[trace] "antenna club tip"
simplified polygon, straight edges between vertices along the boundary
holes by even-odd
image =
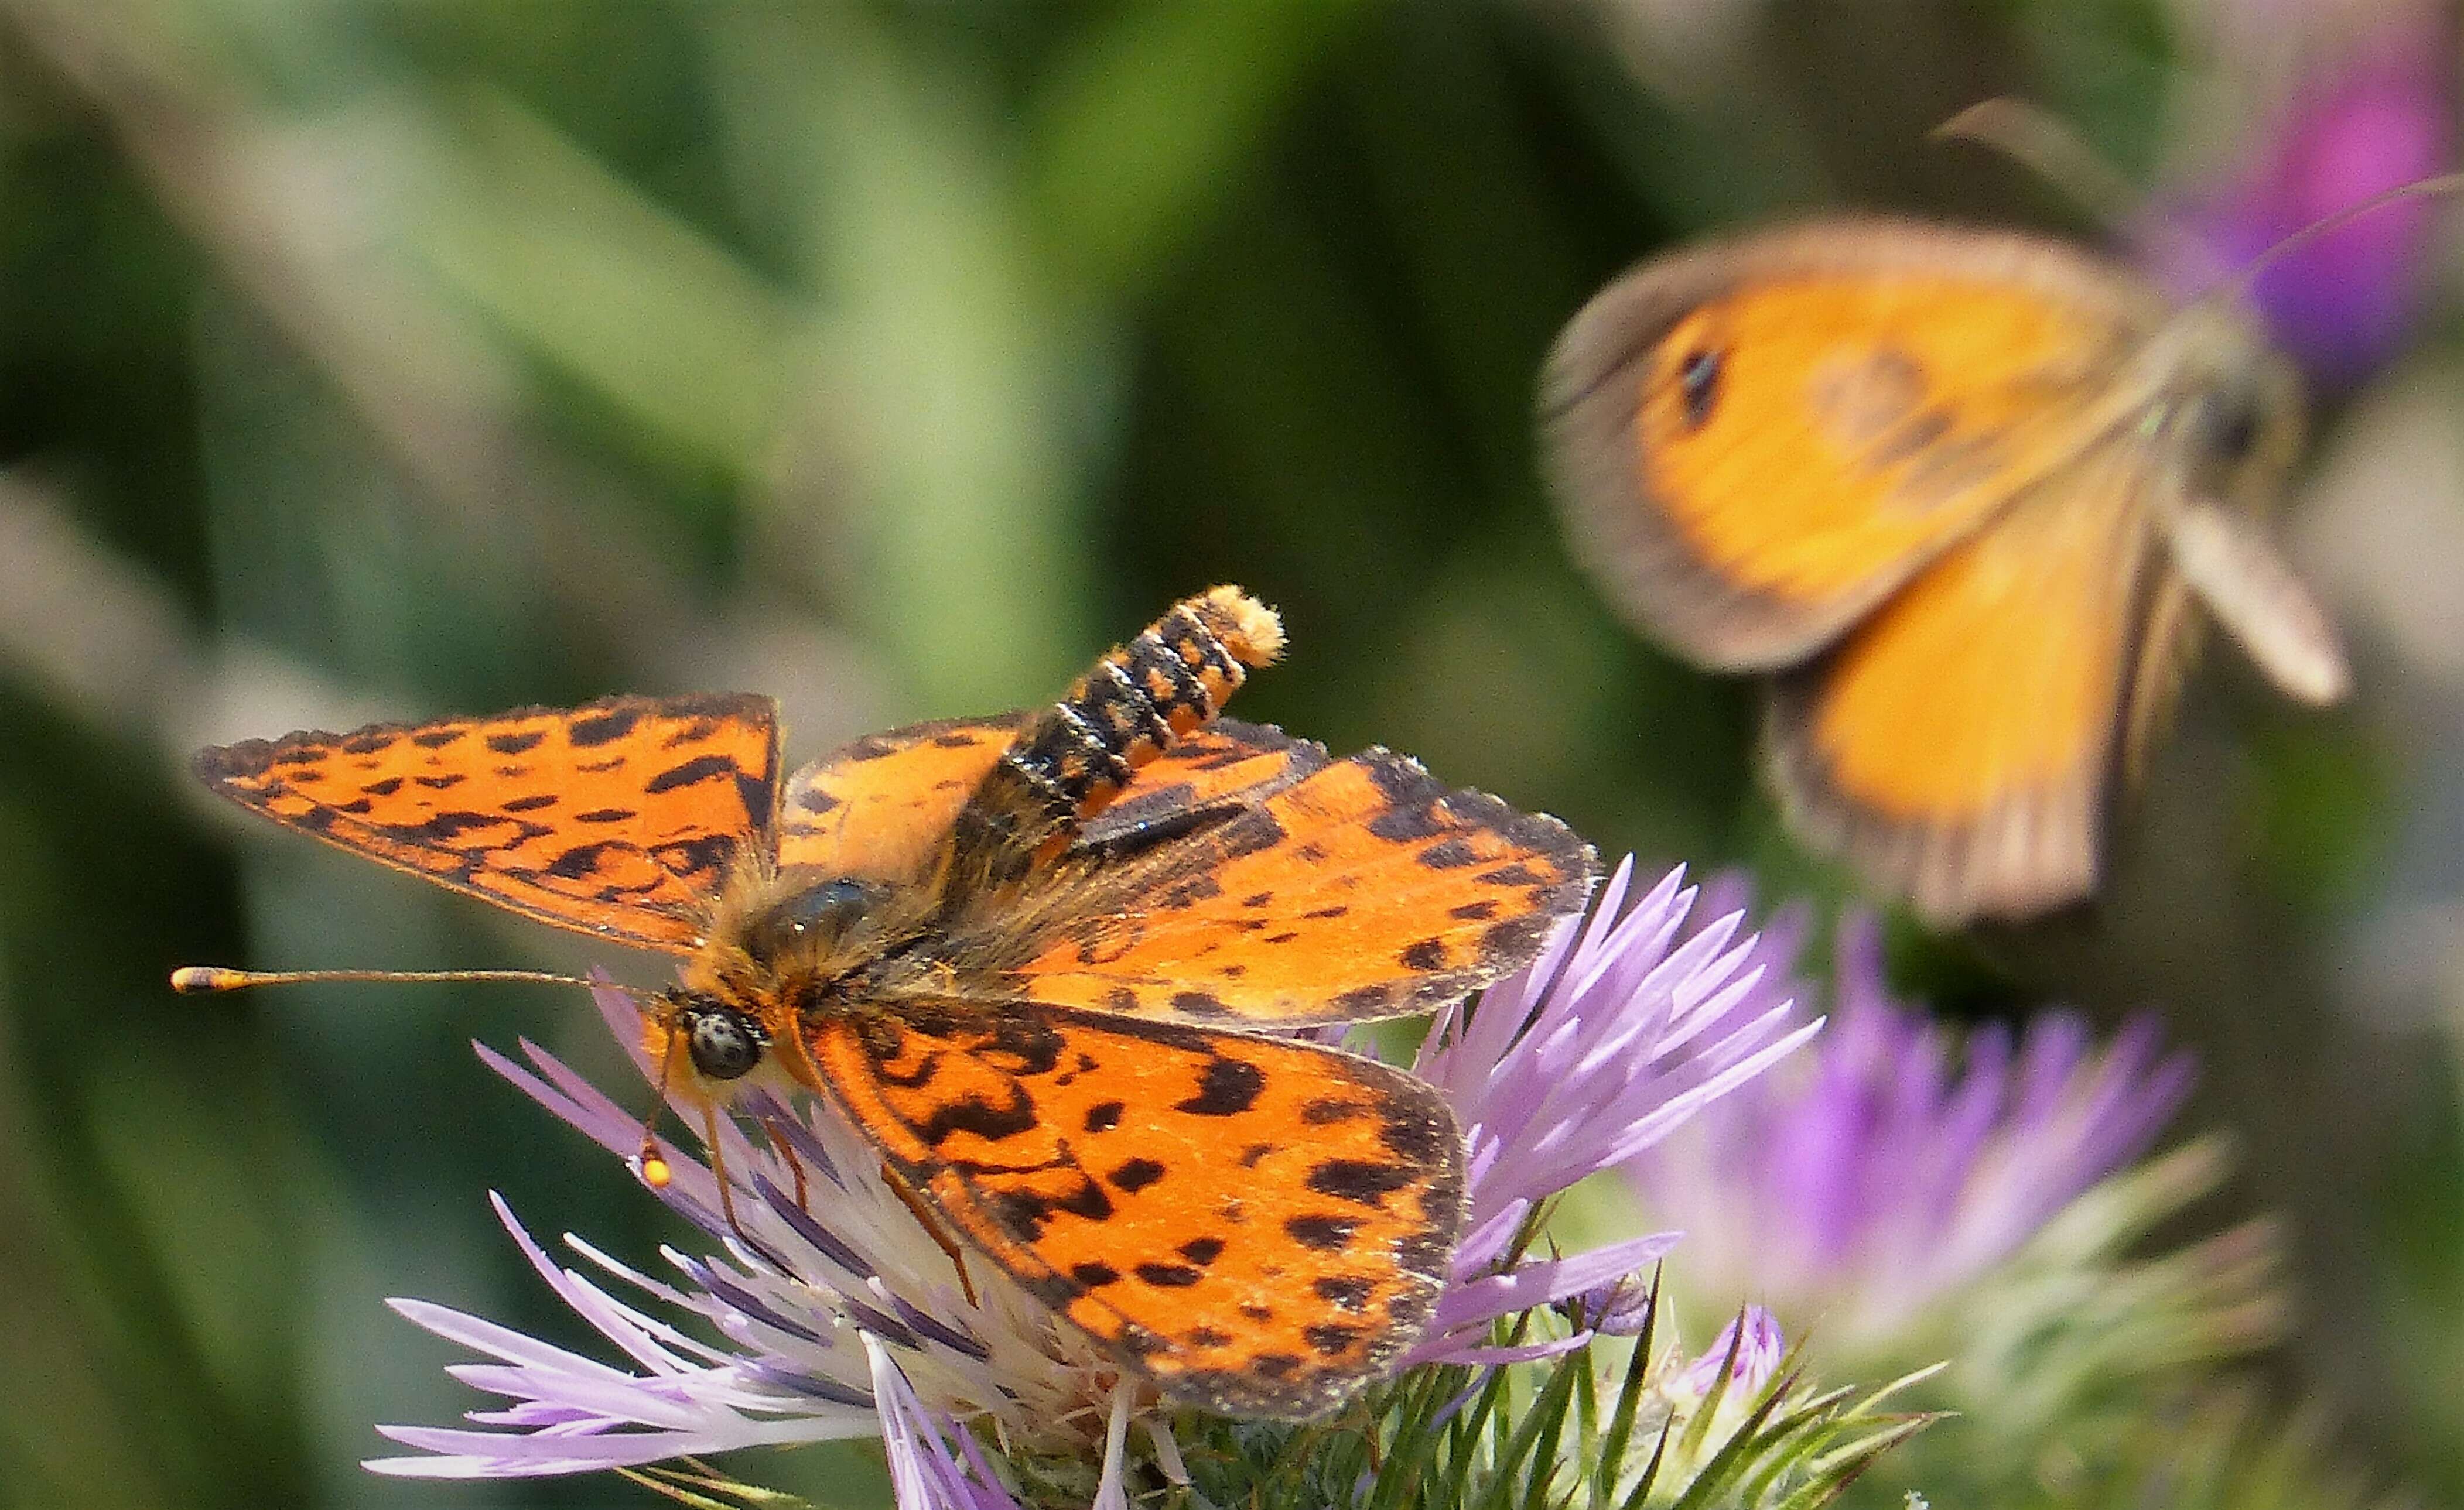
[[[644,1183],[653,1190],[665,1190],[673,1178],[672,1169],[665,1159],[653,1149],[646,1149],[637,1158],[636,1163],[639,1174]]]
[[[187,966],[173,970],[168,981],[173,991],[184,994],[205,994],[235,989],[246,983],[246,973],[225,967],[204,966]]]

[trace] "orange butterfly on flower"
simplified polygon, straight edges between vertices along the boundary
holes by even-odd
[[[1437,1091],[1391,1066],[1269,1032],[1416,1013],[1465,996],[1529,963],[1558,921],[1580,908],[1596,870],[1591,849],[1556,821],[1441,784],[1411,759],[1378,749],[1340,759],[1277,730],[1216,717],[1225,699],[1283,647],[1279,619],[1236,588],[1188,599],[1096,665],[1060,702],[1030,713],[913,726],[859,739],[779,783],[774,705],[760,697],[614,698],[585,707],[253,741],[203,752],[196,765],[214,790],[280,822],[538,920],[683,957],[679,984],[649,997],[645,1042],[666,1083],[715,1116],[740,1086],[759,1081],[818,1092],[866,1133],[920,1210],[1174,1399],[1223,1413],[1297,1419],[1323,1413],[1380,1373],[1423,1332],[1462,1220],[1463,1135]],[[285,977],[198,968],[174,977],[186,989],[214,989]]]

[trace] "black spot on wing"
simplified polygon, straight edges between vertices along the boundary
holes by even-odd
[[[714,754],[694,757],[659,773],[645,783],[645,791],[654,796],[704,781],[738,776],[740,772],[735,761],[727,756]]]
[[[1295,1241],[1315,1251],[1341,1251],[1349,1245],[1360,1225],[1358,1218],[1333,1214],[1309,1214],[1287,1218],[1284,1224],[1287,1234]]]
[[[1171,1009],[1179,1015],[1195,1018],[1220,1018],[1231,1015],[1231,1010],[1221,998],[1208,992],[1190,990],[1176,993],[1170,999]]]
[[[1382,1208],[1386,1196],[1414,1183],[1417,1171],[1401,1165],[1355,1160],[1327,1160],[1312,1168],[1306,1182],[1310,1191],[1372,1208]]]
[[[998,1105],[973,1096],[938,1105],[915,1132],[928,1144],[936,1147],[955,1134],[965,1133],[995,1143],[1032,1130],[1040,1122],[1032,1102],[1022,1093],[1014,1093],[1005,1105]]]
[[[1350,1350],[1362,1335],[1362,1328],[1347,1324],[1328,1323],[1313,1324],[1304,1329],[1303,1336],[1321,1355],[1331,1357],[1341,1355]]]
[[[1375,1279],[1366,1276],[1325,1276],[1312,1282],[1313,1293],[1342,1310],[1355,1312],[1364,1309],[1375,1286]]]
[[[606,711],[575,720],[566,728],[568,743],[579,748],[593,748],[612,742],[627,735],[637,726],[644,711],[639,706],[619,706],[609,708]]]
[[[1216,1117],[1238,1116],[1249,1110],[1263,1090],[1265,1077],[1255,1065],[1242,1061],[1221,1058],[1210,1061],[1201,1074],[1199,1094],[1177,1104],[1173,1109],[1194,1115]]]
[[[1108,1178],[1114,1187],[1126,1193],[1133,1193],[1153,1184],[1163,1177],[1166,1171],[1164,1166],[1155,1160],[1144,1158],[1134,1158],[1125,1162],[1111,1171]]]

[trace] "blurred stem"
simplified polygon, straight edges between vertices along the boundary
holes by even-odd
[[[607,502],[627,490],[547,445],[521,420],[522,377],[489,333],[406,265],[384,209],[415,198],[405,186],[442,151],[435,127],[408,96],[386,96],[304,122],[282,120],[251,96],[218,49],[188,33],[209,31],[199,12],[107,0],[0,0],[0,16],[96,108],[167,215],[215,257],[221,271],[346,399],[429,510],[440,536],[519,537],[533,590],[590,631],[583,638],[627,646],[639,665],[694,634],[678,608],[688,597],[655,553],[632,548],[611,522],[627,512]]]
[[[415,228],[442,274],[465,295],[590,383],[630,416],[733,470],[765,447],[778,406],[798,311],[760,284],[737,259],[606,169],[509,96],[495,90],[473,90],[463,120],[476,155]]]
[[[848,602],[869,638],[891,650],[913,711],[985,711],[1059,684],[1094,648],[1086,613],[1092,581],[1079,415],[1108,375],[1093,330],[1073,324],[1042,270],[984,79],[951,57],[921,58],[855,7],[795,13],[765,9],[707,11],[717,98],[727,100],[743,157],[759,161],[822,307],[802,393],[791,396],[770,471],[768,544]]]

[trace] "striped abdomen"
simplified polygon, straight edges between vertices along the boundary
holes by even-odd
[[[1276,614],[1236,587],[1221,586],[1179,602],[1134,639],[1108,653],[1057,702],[1022,728],[959,815],[953,837],[960,860],[978,859],[981,880],[1000,881],[1022,873],[1043,848],[1110,803],[1137,770],[1180,737],[1211,721],[1253,667],[1266,666],[1282,649],[1283,632]]]

